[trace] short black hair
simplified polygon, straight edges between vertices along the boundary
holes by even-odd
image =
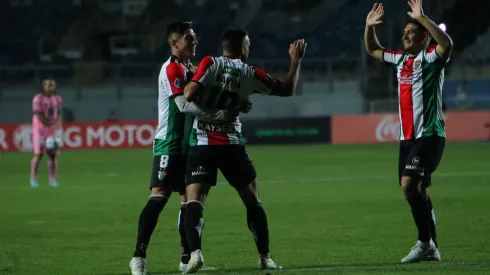
[[[175,34],[184,35],[187,30],[192,29],[193,22],[191,21],[176,21],[178,22],[174,22],[168,25],[167,30],[167,39],[170,39],[173,34]]]
[[[240,28],[236,27],[232,28],[230,28],[224,31],[222,35],[222,44],[223,50],[232,52],[241,51],[241,49],[243,45],[243,40],[248,34],[246,31]]]
[[[419,30],[426,32],[428,31],[421,23],[415,20],[411,19],[406,23],[409,24],[413,24],[418,26]]]

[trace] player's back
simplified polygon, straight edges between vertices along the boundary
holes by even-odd
[[[201,62],[199,69],[193,79],[202,79],[204,87],[200,94],[198,104],[202,107],[210,109],[229,109],[238,105],[240,101],[247,98],[255,89],[256,83],[255,72],[253,68],[239,59],[232,59],[224,56],[218,57],[214,57],[206,56]]]

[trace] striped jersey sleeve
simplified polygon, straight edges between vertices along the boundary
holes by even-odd
[[[252,79],[253,93],[258,93],[268,95],[273,95],[276,91],[280,83],[280,81],[272,77],[263,70],[259,68],[255,67],[250,67],[252,71]]]
[[[200,84],[204,86],[211,84],[213,82],[214,78],[213,66],[215,62],[211,56],[207,56],[203,58],[199,64],[196,74],[193,76],[192,81]]]
[[[432,63],[439,62],[445,65],[445,63],[449,62],[450,58],[449,58],[444,62],[443,58],[439,57],[439,56],[436,51],[436,45],[430,45],[424,52],[424,58],[428,63]]]
[[[165,71],[168,81],[170,88],[171,93],[170,96],[175,96],[183,94],[183,88],[185,85],[186,77],[186,73],[183,67],[183,66],[176,62],[170,62],[167,66]]]
[[[388,65],[391,66],[396,66],[400,63],[403,58],[404,54],[405,54],[404,51],[399,50],[385,49],[384,48],[382,57],[384,62]]]

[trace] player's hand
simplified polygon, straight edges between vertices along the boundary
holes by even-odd
[[[250,98],[246,98],[245,100],[241,101],[239,108],[239,111],[243,113],[247,113],[252,109],[253,103]]]
[[[289,54],[292,60],[299,61],[301,61],[304,56],[307,44],[304,39],[299,39],[290,44],[289,50]]]
[[[192,64],[189,64],[189,71],[193,73],[194,74],[196,74],[197,70],[197,67]]]
[[[367,27],[371,27],[379,24],[383,22],[382,19],[384,15],[383,3],[375,3],[372,9],[367,16],[366,21],[366,25]]]
[[[409,5],[411,9],[412,10],[406,13],[412,18],[412,19],[417,20],[425,16],[422,5],[422,0],[408,0],[408,5]]]
[[[226,110],[226,117],[225,121],[228,122],[233,122],[238,118],[239,114],[239,109],[228,109],[230,110]]]

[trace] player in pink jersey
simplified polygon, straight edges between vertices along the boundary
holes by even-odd
[[[417,262],[421,260],[441,260],[436,238],[436,220],[428,190],[431,185],[431,175],[436,169],[441,161],[446,139],[442,103],[442,89],[444,81],[444,70],[449,59],[453,46],[453,42],[449,35],[424,14],[422,6],[422,0],[408,0],[410,10],[408,14],[412,20],[404,28],[402,38],[403,50],[384,49],[379,43],[375,33],[375,26],[381,23],[384,15],[383,5],[376,3],[366,18],[366,25],[364,39],[367,52],[374,58],[384,62],[397,70],[399,103],[400,133],[399,166],[399,183],[411,208],[412,215],[418,230],[418,240],[407,256],[402,259],[402,263]],[[432,38],[436,41],[437,45],[428,46]]]
[[[42,92],[35,95],[32,104],[33,113],[32,128],[32,133],[34,154],[31,163],[31,177],[30,181],[31,187],[35,188],[39,186],[37,178],[39,164],[45,152],[48,156],[49,183],[53,187],[58,187],[59,185],[56,179],[57,160],[56,157],[59,152],[59,148],[53,151],[47,150],[45,144],[46,139],[50,137],[55,137],[61,129],[61,112],[62,100],[60,96],[56,94],[56,82],[52,79],[47,79],[43,81],[42,88]]]

